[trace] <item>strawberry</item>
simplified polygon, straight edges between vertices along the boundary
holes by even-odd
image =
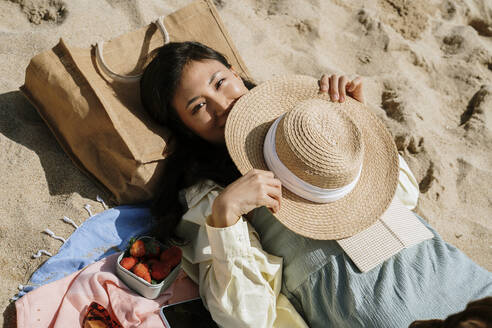
[[[137,240],[131,245],[130,252],[131,256],[136,257],[143,257],[145,254],[146,253],[145,246],[142,240]]]
[[[133,268],[133,270],[132,270],[134,274],[148,282],[151,283],[151,278],[150,273],[147,266],[142,263],[137,263]]]
[[[153,239],[146,243],[145,247],[147,254],[148,257],[153,258],[159,258],[160,250],[160,246],[158,242],[155,240]]]
[[[120,261],[120,265],[125,268],[125,269],[130,270],[134,267],[137,262],[137,259],[133,257],[129,256],[131,257],[125,257]]]
[[[160,258],[161,262],[168,263],[171,268],[172,268],[181,262],[182,252],[180,248],[176,246],[172,246],[161,253]]]
[[[161,280],[167,277],[171,270],[171,268],[168,263],[160,262],[155,262],[151,267],[151,277],[156,280]]]
[[[155,263],[159,262],[159,260],[154,258],[150,258],[152,259],[148,259],[145,263],[150,267],[152,267]]]

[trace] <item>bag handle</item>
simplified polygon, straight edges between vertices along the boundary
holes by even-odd
[[[101,68],[104,73],[109,76],[114,80],[119,82],[128,83],[137,81],[141,78],[142,74],[134,75],[121,75],[116,73],[112,71],[104,61],[103,52],[104,41],[101,41],[96,44],[95,48],[96,56],[96,60],[98,64]],[[164,40],[164,44],[169,43],[169,35],[163,23],[163,18],[162,16],[156,19],[153,23],[157,25],[158,28],[161,32],[163,36]]]

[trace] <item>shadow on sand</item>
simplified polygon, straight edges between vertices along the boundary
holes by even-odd
[[[98,194],[107,199],[109,196],[108,192],[99,187],[75,166],[63,151],[50,131],[35,109],[23,95],[19,90],[0,94],[0,133],[14,142],[22,145],[35,152],[44,170],[50,194],[55,195],[69,194],[75,192],[79,194],[83,197],[95,200]]]
[[[3,326],[3,328],[13,328],[17,327],[15,302],[14,304],[13,302],[8,305],[4,311],[3,316],[4,321]]]

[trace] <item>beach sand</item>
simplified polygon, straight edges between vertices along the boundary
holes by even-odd
[[[372,0],[368,1],[314,0],[215,0],[218,11],[253,77],[259,82],[284,74],[304,74],[318,77],[332,69],[364,77],[367,102],[393,133],[399,150],[419,181],[421,194],[416,212],[425,218],[443,237],[488,270],[492,270],[492,114],[492,4],[489,0],[438,1]],[[61,36],[71,46],[87,47],[100,40],[106,40],[148,24],[158,16],[168,14],[190,2],[178,0],[117,1],[3,0],[0,4],[0,162],[1,177],[0,203],[0,307],[5,311],[0,321],[6,327],[15,327],[15,307],[8,300],[17,292],[18,284],[26,284],[30,276],[48,257],[32,259],[31,255],[43,248],[55,254],[62,243],[41,232],[47,228],[66,239],[74,228],[61,220],[65,215],[80,224],[89,216],[83,205],[90,204],[94,213],[105,209],[96,200],[97,194],[107,200],[109,196],[76,168],[62,150],[35,110],[18,90],[24,81],[25,69],[33,56],[54,46]]]

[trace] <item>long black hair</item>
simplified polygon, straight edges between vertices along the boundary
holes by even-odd
[[[174,231],[186,209],[179,199],[179,191],[193,185],[205,179],[210,179],[224,187],[241,176],[228,153],[225,144],[212,144],[194,133],[182,122],[172,104],[173,97],[179,84],[184,67],[192,61],[217,60],[229,69],[231,66],[222,54],[198,42],[173,42],[160,47],[157,51],[155,56],[145,69],[140,82],[141,101],[144,107],[158,123],[166,126],[172,133],[176,146],[174,151],[166,160],[166,166],[158,192],[153,202],[151,209],[152,214],[158,219],[157,235],[161,241],[166,242],[175,238]],[[243,78],[243,82],[248,89],[254,88],[255,84]]]

